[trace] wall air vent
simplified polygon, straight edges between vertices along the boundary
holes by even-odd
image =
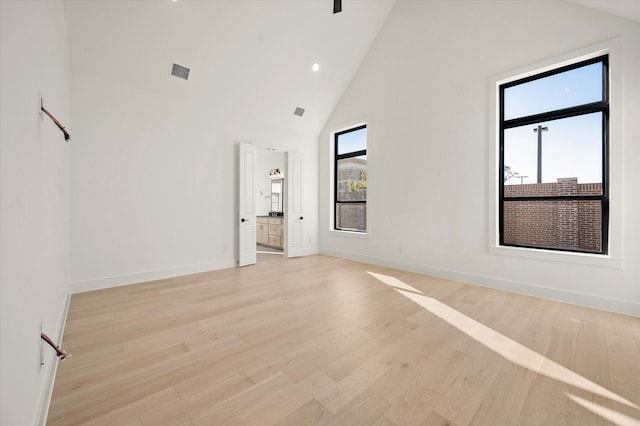
[[[190,70],[190,69],[174,63],[172,68],[171,75],[187,80],[189,76]]]
[[[305,112],[305,109],[300,107],[296,107],[295,112],[294,110],[294,115],[302,117]]]

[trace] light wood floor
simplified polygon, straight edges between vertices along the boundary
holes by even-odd
[[[73,295],[62,345],[74,355],[59,364],[48,425],[92,424],[97,425],[312,425],[567,425],[640,424],[640,318],[598,311],[320,255],[295,259],[265,255],[257,265]]]

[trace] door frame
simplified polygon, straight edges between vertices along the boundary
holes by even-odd
[[[254,152],[253,173],[254,183],[250,186],[252,187],[254,211],[253,221],[254,227],[254,235],[253,254],[256,258],[255,262],[241,264],[242,243],[242,239],[244,235],[240,230],[242,217],[241,201],[242,195],[242,182],[241,170],[238,171],[239,181],[239,201],[238,206],[239,212],[238,231],[238,266],[243,266],[253,264],[257,262],[257,255],[255,251],[256,244],[255,244],[257,228],[256,224],[255,207],[257,195],[255,192],[255,169],[256,165],[255,158],[257,148],[274,150],[283,153],[285,157],[284,172],[283,198],[284,230],[283,255],[285,258],[302,256],[303,251],[302,246],[302,232],[303,204],[301,199],[299,201],[301,205],[300,212],[296,212],[298,217],[295,221],[291,220],[290,192],[292,187],[291,175],[292,173],[291,160],[295,159],[300,162],[299,167],[302,167],[303,162],[302,154],[288,148],[275,146],[271,144],[262,143],[254,141],[239,142],[239,146],[246,145],[253,147]],[[300,238],[299,246],[290,251],[290,247],[293,245],[291,239],[296,233],[291,231],[293,226],[297,226],[301,229],[297,231]],[[302,174],[303,170],[299,170],[300,180],[298,183],[301,194],[302,192]],[[241,162],[243,149],[239,148]]]

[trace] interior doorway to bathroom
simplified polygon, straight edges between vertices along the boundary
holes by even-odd
[[[286,153],[272,148],[258,147],[256,151],[255,173],[256,197],[256,245],[257,261],[265,260],[274,255],[283,256],[286,242],[285,235],[285,210],[286,206],[285,181]]]
[[[237,263],[239,267],[248,266],[257,262],[258,244],[277,250],[270,250],[260,254],[275,258],[275,255],[287,257],[305,256],[305,250],[302,243],[304,234],[303,195],[303,158],[299,152],[275,149],[250,143],[240,142],[238,162],[238,252]],[[275,185],[275,180],[280,182],[279,189]],[[280,192],[274,197],[276,190]],[[275,164],[282,164],[281,168]],[[267,161],[266,167],[263,161]]]

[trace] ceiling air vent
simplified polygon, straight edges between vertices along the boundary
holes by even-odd
[[[305,112],[305,109],[300,107],[296,107],[295,112],[294,110],[294,115],[302,117]]]
[[[171,75],[187,80],[189,76],[190,70],[190,69],[174,63],[172,68]]]

